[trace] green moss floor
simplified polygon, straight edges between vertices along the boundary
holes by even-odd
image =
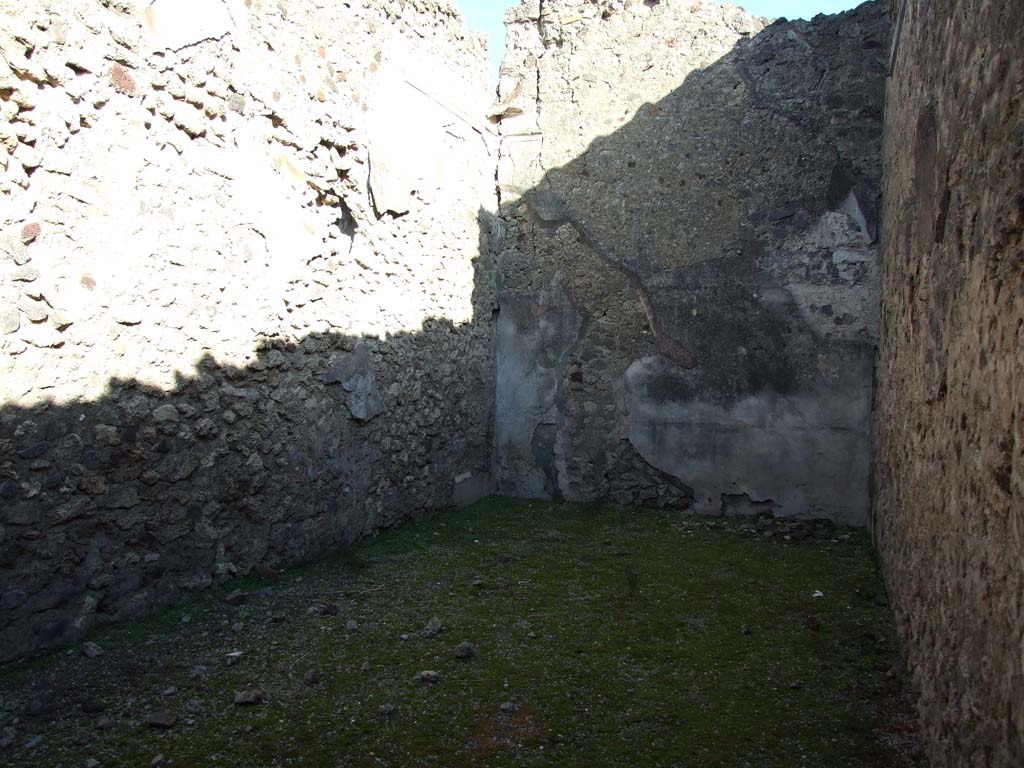
[[[890,620],[866,532],[831,529],[797,542],[778,531],[769,537],[749,520],[716,520],[675,512],[493,500],[391,531],[327,561],[285,572],[271,584],[248,579],[208,591],[145,621],[113,628],[92,638],[104,653],[88,659],[79,646],[32,662],[0,667],[0,724],[6,748],[0,749],[0,765],[82,768],[164,765],[181,767],[340,766],[717,766],[742,767],[911,766],[919,763],[909,699],[902,687]],[[239,691],[263,702],[247,706],[234,703]],[[436,672],[436,683],[416,678],[424,671]]]

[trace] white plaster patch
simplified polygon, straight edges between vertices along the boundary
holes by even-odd
[[[178,51],[206,40],[219,39],[236,31],[235,22],[226,4],[220,0],[155,0],[143,12],[143,25],[146,31],[147,43],[150,51],[170,50]]]

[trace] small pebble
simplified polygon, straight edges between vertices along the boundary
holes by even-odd
[[[177,721],[177,714],[168,710],[158,710],[148,713],[144,718],[144,722],[150,727],[155,729],[166,730],[173,728]]]
[[[274,569],[261,564],[256,566],[254,570],[258,577],[262,580],[276,582],[279,578],[279,573]]]
[[[242,689],[235,692],[234,699],[234,704],[242,706],[251,706],[263,703],[265,699],[265,693],[261,689],[255,688],[249,689]]]
[[[81,703],[81,709],[86,714],[96,714],[103,711],[104,707],[103,703],[97,699],[92,698],[88,698]]]
[[[104,651],[99,645],[94,642],[87,642],[82,645],[82,654],[91,659],[103,655]]]
[[[440,682],[441,676],[439,672],[432,670],[425,670],[416,674],[414,681],[432,685]]]
[[[239,590],[234,590],[226,595],[224,598],[224,602],[229,605],[238,606],[243,604],[249,600],[250,593]]]
[[[430,619],[423,632],[424,636],[429,638],[437,636],[442,632],[444,628],[440,618],[435,616]]]
[[[394,713],[395,707],[390,704],[383,704],[379,706],[379,714],[384,717],[390,717]]]
[[[457,659],[464,660],[472,659],[475,655],[475,649],[468,641],[464,641],[456,647],[454,654]]]

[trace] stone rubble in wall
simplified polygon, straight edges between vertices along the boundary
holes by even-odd
[[[490,111],[502,136],[498,178],[505,235],[500,255],[499,381],[497,415],[498,487],[511,495],[560,494],[571,499],[635,499],[649,504],[663,492],[666,474],[695,492],[697,509],[718,513],[723,493],[777,500],[780,514],[862,523],[866,520],[871,360],[878,329],[877,206],[887,24],[884,1],[816,20],[769,23],[731,5],[702,0],[523,2],[506,12],[509,45],[501,72],[499,99]],[[535,304],[544,310],[534,323],[524,309]],[[648,466],[633,472],[634,459]]]
[[[304,2],[301,8],[261,1],[48,0],[26,4],[0,0],[0,573],[0,658],[78,638],[94,625],[140,614],[188,589],[246,572],[260,563],[286,564],[451,502],[455,477],[489,476],[493,370],[491,266],[483,228],[494,209],[493,159],[485,130],[458,117],[488,99],[485,49],[446,0],[366,0],[352,3]],[[374,130],[383,120],[425,140],[453,167],[450,177],[397,178],[410,189],[410,208],[401,216],[375,209],[369,172],[375,157],[394,150]],[[381,83],[420,60],[430,62],[414,84],[442,105],[428,114],[430,98],[395,104]]]

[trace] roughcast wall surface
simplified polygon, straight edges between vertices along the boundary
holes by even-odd
[[[137,615],[182,593],[253,569],[295,562],[420,513],[489,491],[493,394],[491,230],[494,208],[495,135],[481,118],[490,102],[485,46],[468,33],[448,0],[300,0],[283,4],[265,0],[0,0],[0,515],[0,660],[76,639],[95,625]]]
[[[1024,244],[1024,6],[1019,1],[909,0],[902,7],[886,110],[883,301],[877,414],[876,539],[902,637],[913,667],[931,766],[1024,766]]]
[[[666,504],[692,503],[701,512],[749,513],[763,511],[865,524],[869,507],[870,426],[878,292],[877,248],[881,129],[889,23],[886,4],[878,1],[841,15],[770,25],[732,6],[699,0],[540,3],[527,0],[509,12],[509,41],[496,112],[503,138],[498,174],[506,230],[500,261],[496,438],[499,490],[507,494]]]

